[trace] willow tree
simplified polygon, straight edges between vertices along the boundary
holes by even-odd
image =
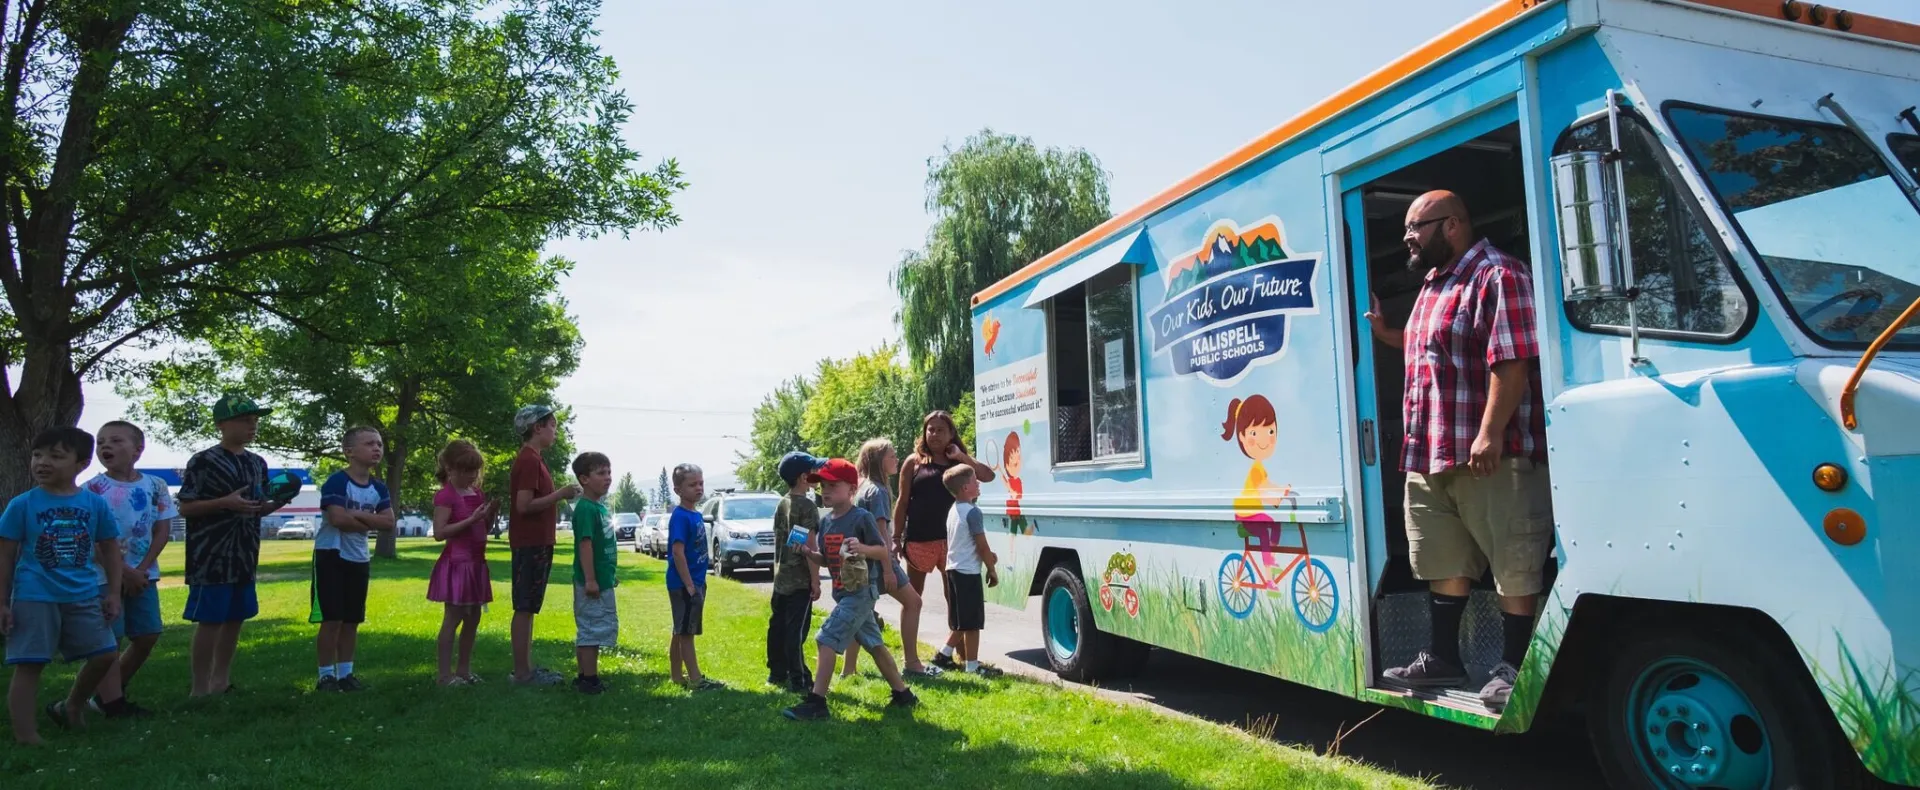
[[[927,408],[953,409],[973,387],[971,295],[1096,226],[1110,217],[1107,175],[1093,155],[1081,149],[1038,148],[1029,138],[998,134],[987,128],[929,162],[926,207],[935,217],[923,249],[905,253],[891,276],[902,302],[896,316],[910,362],[924,380]]]

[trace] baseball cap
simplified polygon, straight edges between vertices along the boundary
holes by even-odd
[[[805,475],[809,475],[821,469],[827,462],[808,453],[793,450],[781,458],[777,468],[781,479],[791,486],[795,484]]]
[[[549,406],[536,404],[523,407],[517,411],[514,420],[515,429],[516,433],[524,435],[537,424],[556,412]]]
[[[212,407],[213,416],[216,423],[239,417],[250,415],[266,415],[271,413],[272,409],[260,407],[251,397],[236,393],[229,393],[220,398]]]
[[[841,482],[858,485],[858,472],[853,464],[843,458],[834,458],[825,462],[823,466],[812,474],[823,482]]]

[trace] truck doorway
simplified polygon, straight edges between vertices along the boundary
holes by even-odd
[[[1369,292],[1376,299],[1388,326],[1405,327],[1424,278],[1408,268],[1409,251],[1404,241],[1406,213],[1416,198],[1432,190],[1451,190],[1465,202],[1475,233],[1510,255],[1532,264],[1519,125],[1507,124],[1362,183],[1348,192],[1347,242],[1355,284],[1363,283],[1351,329],[1356,340],[1371,336],[1360,327]],[[1404,665],[1429,646],[1430,624],[1426,583],[1415,578],[1411,569],[1404,511],[1405,474],[1400,467],[1404,430],[1404,352],[1375,339],[1368,355],[1355,343],[1356,382],[1371,383],[1371,407],[1362,406],[1362,442],[1371,437],[1372,451],[1363,450],[1363,459],[1378,471],[1368,475],[1367,504],[1382,516],[1367,519],[1373,629],[1372,675],[1376,680],[1385,668]],[[1501,656],[1501,621],[1490,572],[1474,583],[1469,607],[1463,619],[1461,649],[1470,676],[1467,687],[1435,697],[1439,703],[1483,710],[1475,694]]]

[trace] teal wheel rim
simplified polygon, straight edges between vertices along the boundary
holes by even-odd
[[[1048,644],[1050,650],[1056,658],[1064,661],[1072,659],[1077,653],[1079,637],[1077,615],[1070,592],[1064,587],[1057,587],[1049,595],[1046,614]]]
[[[1683,788],[1725,788],[1729,790],[1760,790],[1770,785],[1772,765],[1771,738],[1750,698],[1732,681],[1710,665],[1688,657],[1674,656],[1650,664],[1633,683],[1627,706],[1628,726],[1640,766],[1655,786]]]

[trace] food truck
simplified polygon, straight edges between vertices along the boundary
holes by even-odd
[[[1140,671],[1155,647],[1499,733],[1525,731],[1549,715],[1584,718],[1606,777],[1616,786],[1748,788],[1920,784],[1920,584],[1899,578],[1920,568],[1920,125],[1920,27],[1792,0],[1504,0],[973,297],[976,455],[1000,470],[981,497],[1003,583],[988,594],[1004,606],[1041,606],[1042,638],[1054,670],[1072,680],[1099,680]],[[1478,236],[1527,264],[1532,275],[1553,509],[1545,595],[1510,701],[1496,711],[1474,695],[1500,653],[1500,621],[1489,579],[1476,583],[1462,628],[1467,690],[1414,694],[1380,682],[1428,645],[1428,586],[1410,571],[1401,464],[1404,355],[1377,339],[1365,314],[1376,299],[1388,325],[1403,325],[1421,285],[1402,237],[1409,203],[1435,188],[1460,195]]]

